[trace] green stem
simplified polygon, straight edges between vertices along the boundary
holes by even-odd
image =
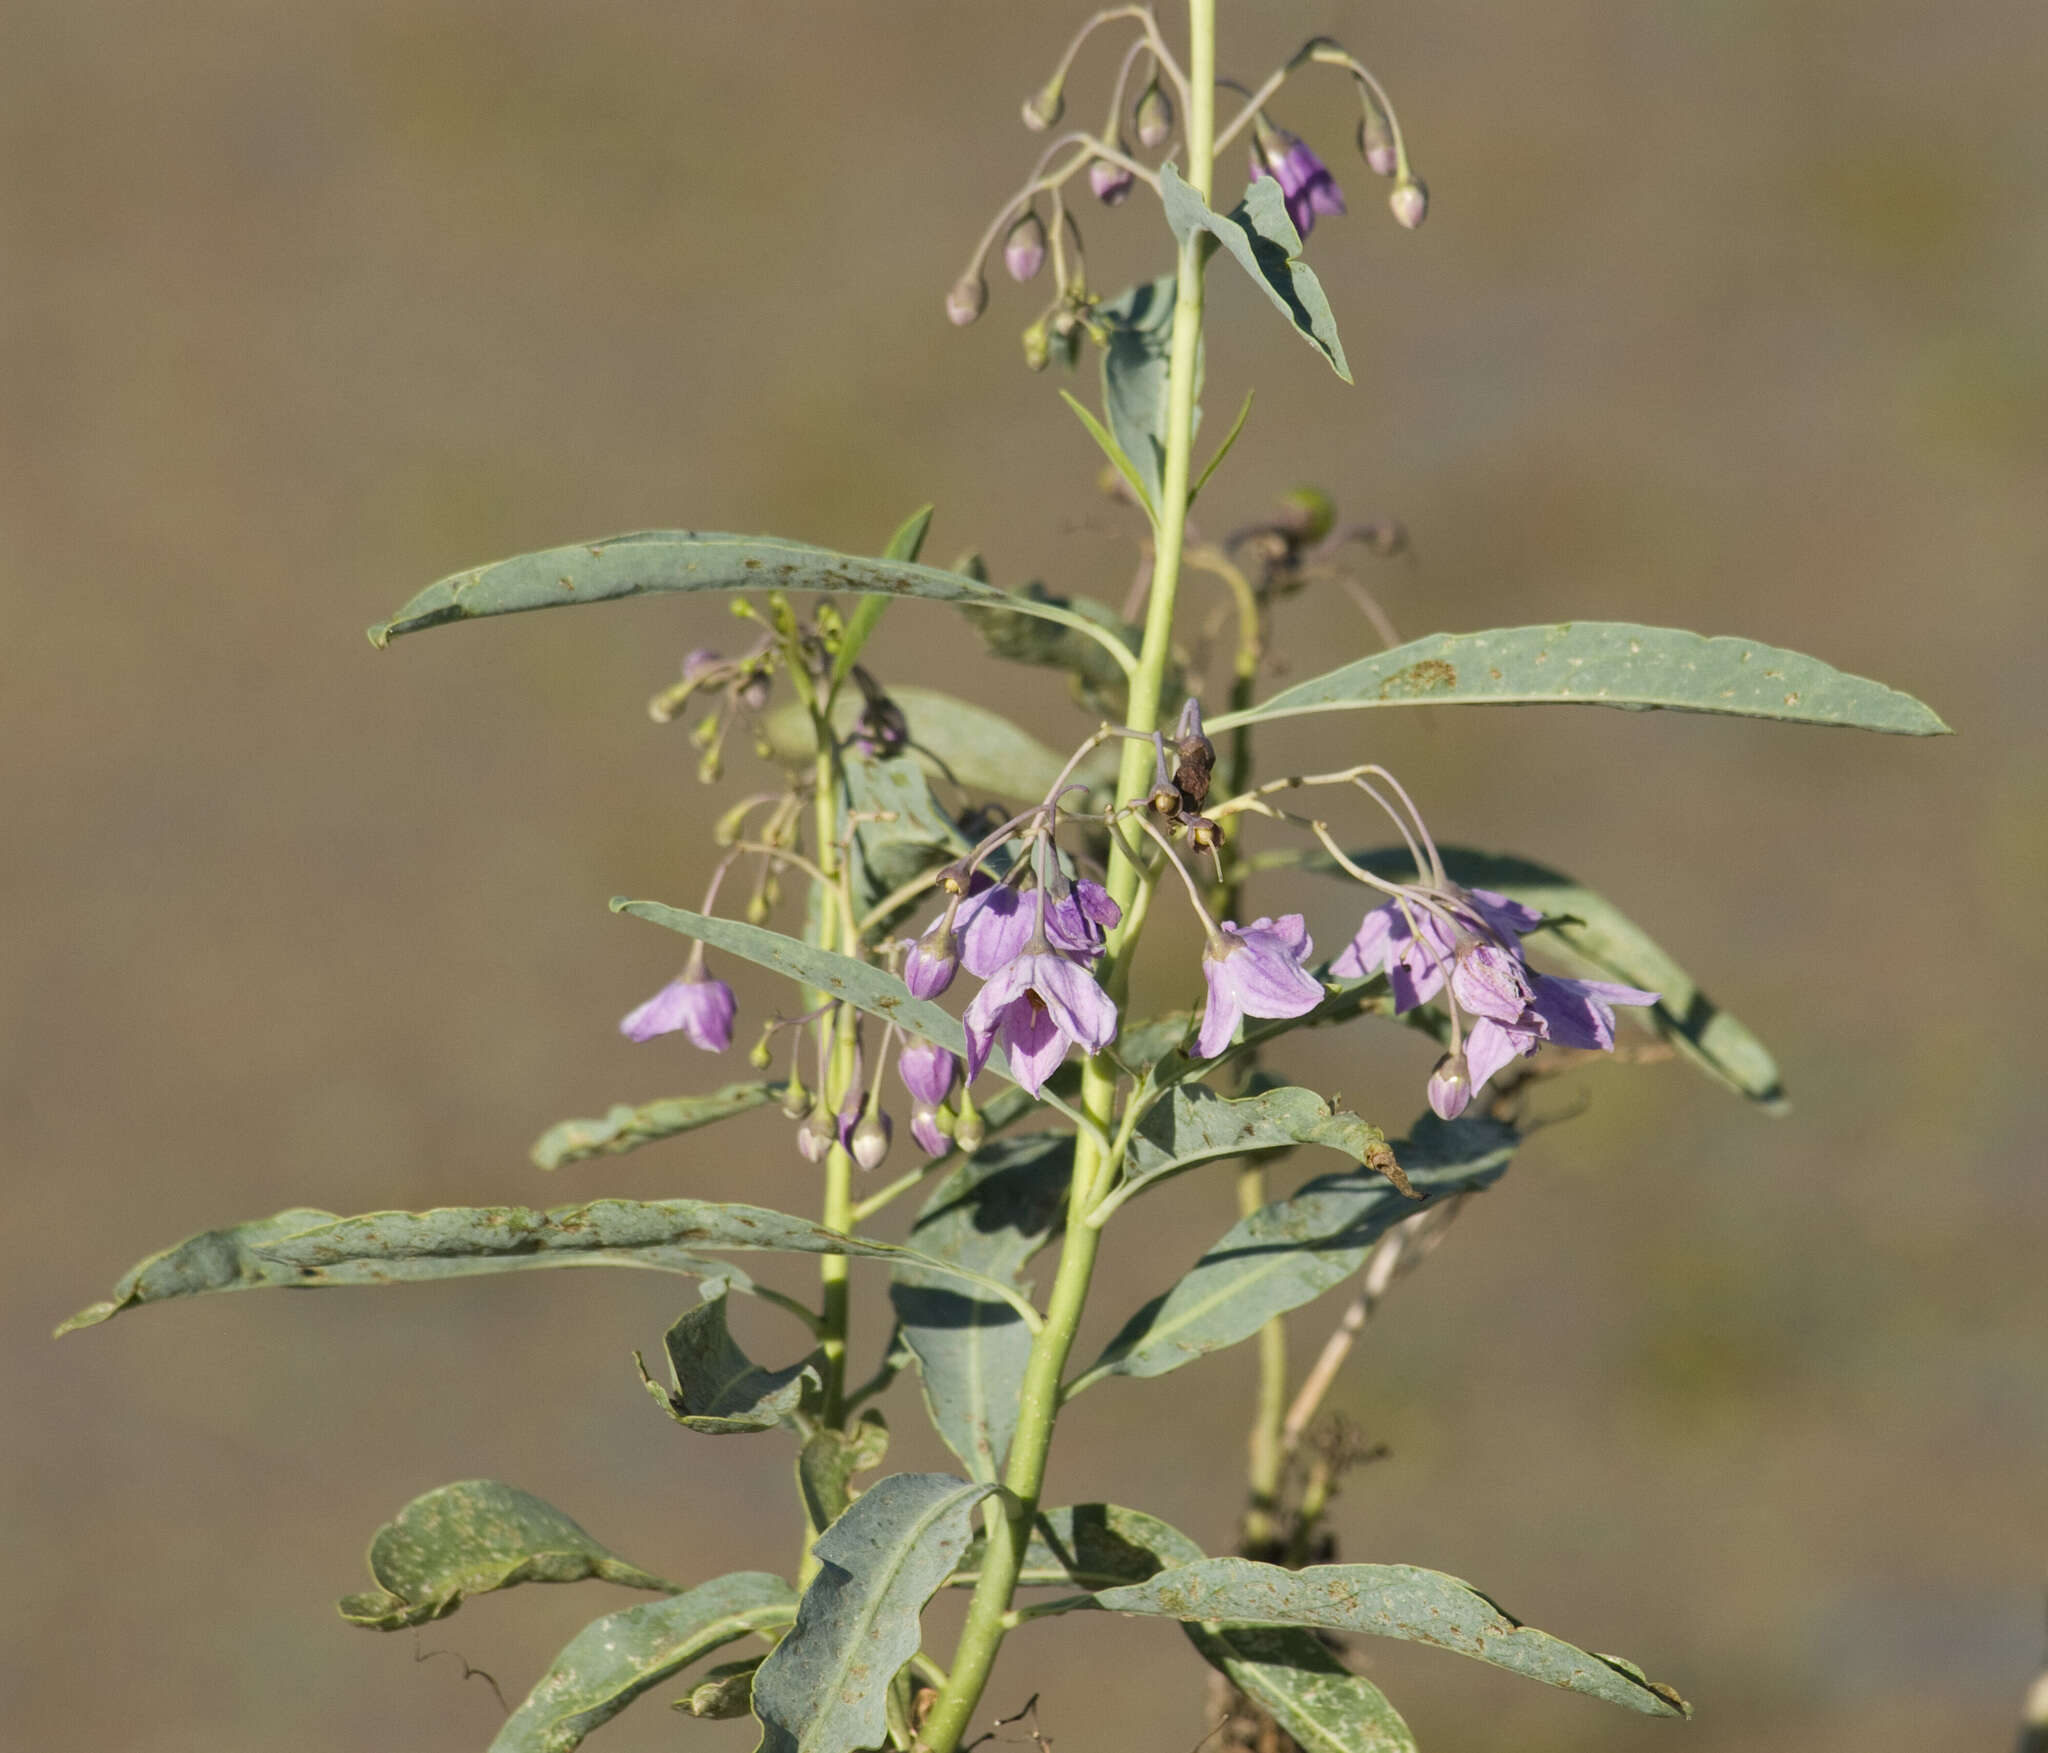
[[[1061,1383],[1085,1305],[1101,1233],[1085,1220],[1113,1185],[1117,1163],[1104,1143],[1115,1131],[1116,1070],[1106,1057],[1084,1062],[1080,1106],[1091,1125],[1077,1135],[1067,1230],[1046,1313],[1028,1362],[1002,1492],[987,1511],[987,1553],[944,1689],[919,1738],[927,1753],[955,1753],[982,1696],[1001,1642],[1039,1497],[1061,1397]],[[1203,317],[1203,253],[1198,234],[1180,249],[1171,347],[1167,431],[1153,577],[1141,653],[1130,682],[1126,726],[1150,736],[1160,722],[1162,680],[1170,656],[1191,476],[1195,382]],[[1187,135],[1190,183],[1208,201],[1213,157],[1216,0],[1189,0],[1190,54]],[[1126,922],[1112,937],[1102,978],[1111,998],[1123,1003],[1136,936]],[[1124,745],[1117,796],[1135,798],[1150,786],[1152,757],[1148,741],[1128,739]],[[1128,910],[1142,886],[1141,868],[1112,846],[1107,887],[1119,906]]]
[[[1267,1557],[1280,1538],[1279,1506],[1284,1457],[1282,1429],[1288,1403],[1288,1386],[1285,1323],[1277,1316],[1263,1325],[1258,1334],[1258,1384],[1254,1415],[1248,1439],[1248,1502],[1242,1525],[1242,1542],[1248,1554]],[[1240,1216],[1248,1217],[1265,1205],[1267,1193],[1265,1171],[1248,1162],[1239,1168],[1237,1183]]]

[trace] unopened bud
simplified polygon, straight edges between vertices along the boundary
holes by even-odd
[[[1336,509],[1328,494],[1315,487],[1301,487],[1290,491],[1282,497],[1282,512],[1275,522],[1297,546],[1312,546],[1321,542],[1329,535],[1334,525]]]
[[[1090,162],[1088,177],[1091,189],[1099,201],[1108,206],[1120,205],[1129,195],[1135,180],[1132,172],[1124,166],[1106,159],[1098,158]]]
[[[773,1031],[772,1027],[761,1036],[748,1055],[749,1062],[755,1069],[764,1071],[770,1068],[773,1061],[771,1042]]]
[[[1173,104],[1155,77],[1137,100],[1134,113],[1134,127],[1139,143],[1149,151],[1163,146],[1171,136],[1174,122]]]
[[[1427,1099],[1430,1107],[1439,1118],[1448,1121],[1456,1119],[1468,1105],[1473,1092],[1468,1064],[1462,1052],[1444,1055],[1433,1071],[1427,1083]]]
[[[1358,130],[1358,146],[1361,156],[1373,172],[1383,177],[1393,177],[1398,171],[1398,154],[1388,122],[1373,97],[1361,87],[1361,96],[1364,112]]]
[[[1013,279],[1021,283],[1033,279],[1043,269],[1047,255],[1047,236],[1042,222],[1034,208],[1021,216],[1010,229],[1004,243],[1005,266]]]
[[[1428,197],[1425,185],[1418,179],[1411,178],[1396,186],[1389,196],[1390,209],[1399,224],[1410,230],[1418,228],[1426,217],[1428,208]]]
[[[700,760],[697,771],[698,782],[709,785],[716,782],[722,774],[722,765],[718,750],[714,747]]]
[[[980,1148],[986,1137],[986,1126],[968,1091],[962,1089],[959,1110],[953,1124],[952,1135],[955,1145],[963,1154],[971,1156]]]
[[[957,932],[942,925],[929,931],[917,940],[906,958],[903,970],[904,983],[914,997],[925,1000],[936,998],[950,986],[960,966]]]
[[[800,1119],[805,1113],[810,1103],[810,1095],[798,1072],[793,1069],[786,1083],[781,1106],[785,1116],[792,1120]]]
[[[966,326],[977,320],[987,303],[988,292],[986,281],[977,269],[961,276],[948,294],[946,300],[946,313],[950,321],[957,326]]]
[[[758,891],[749,898],[744,911],[744,917],[747,922],[758,926],[766,923],[771,914],[771,906],[765,894]]]
[[[849,1143],[850,1152],[858,1166],[864,1171],[872,1171],[885,1159],[890,1146],[892,1129],[889,1117],[878,1108],[870,1106],[853,1129]]]
[[[1050,361],[1050,340],[1046,319],[1042,316],[1023,331],[1021,339],[1025,362],[1029,371],[1038,372],[1046,369]]]
[[[770,679],[765,671],[756,671],[747,677],[735,691],[738,702],[748,710],[758,712],[766,707],[770,698]]]
[[[798,1129],[796,1141],[799,1153],[808,1161],[815,1163],[823,1162],[837,1138],[835,1119],[821,1095]]]
[[[1025,101],[1022,110],[1023,123],[1031,132],[1044,132],[1058,123],[1064,113],[1063,80],[1056,76],[1043,88]]]

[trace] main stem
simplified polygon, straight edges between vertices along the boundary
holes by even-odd
[[[1096,1140],[1114,1135],[1116,1071],[1104,1058],[1083,1064],[1081,1106],[1096,1128],[1077,1135],[1065,1239],[1042,1330],[1034,1341],[1021,1392],[1018,1423],[999,1495],[986,1513],[987,1553],[948,1677],[918,1740],[925,1753],[955,1753],[981,1698],[997,1655],[1039,1499],[1065,1370],[1086,1301],[1100,1235],[1084,1221],[1113,1183],[1116,1166]],[[1166,443],[1156,535],[1154,571],[1138,668],[1130,683],[1125,725],[1149,738],[1160,722],[1162,683],[1169,659],[1186,528],[1193,436],[1196,373],[1203,321],[1203,234],[1197,232],[1179,251],[1171,348]],[[1189,0],[1190,43],[1187,180],[1206,203],[1210,198],[1214,132],[1215,0]],[[1148,741],[1124,740],[1117,796],[1128,800],[1148,789],[1153,757]],[[1121,929],[1111,937],[1102,980],[1112,999],[1124,1003],[1136,933]],[[1108,872],[1108,892],[1127,912],[1140,888],[1142,872],[1113,845]]]

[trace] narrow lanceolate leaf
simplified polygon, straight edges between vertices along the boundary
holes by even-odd
[[[1142,635],[1109,607],[1085,596],[1056,597],[1034,582],[1015,595],[1062,608],[1065,616],[1055,624],[1014,616],[977,615],[972,617],[989,653],[1005,660],[1067,671],[1073,696],[1089,710],[1120,721],[1125,715],[1127,669],[1115,660],[1104,637],[1129,650]],[[1185,691],[1182,666],[1169,660],[1161,686],[1162,700],[1178,700]],[[1099,636],[1089,637],[1076,630],[1075,619],[1087,622]]]
[[[1096,309],[1095,316],[1109,337],[1102,358],[1103,401],[1110,431],[1135,470],[1145,499],[1155,509],[1161,506],[1166,441],[1171,337],[1176,293],[1176,275],[1170,274],[1136,285]]]
[[[1560,703],[1717,714],[1913,735],[1946,735],[1949,727],[1921,701],[1884,685],[1836,670],[1820,660],[1744,639],[1623,623],[1581,622],[1460,634],[1435,634],[1362,659],[1296,685],[1252,707],[1209,721],[1211,732],[1301,714],[1395,705]]]
[[[674,1387],[665,1390],[651,1380],[642,1364],[641,1375],[651,1394],[678,1423],[702,1433],[718,1435],[763,1431],[792,1421],[807,1399],[820,1391],[821,1381],[816,1363],[809,1358],[777,1371],[764,1370],[749,1359],[728,1332],[726,1287],[708,1284],[705,1302],[678,1318],[663,1338]]]
[[[681,530],[632,532],[519,556],[445,577],[410,599],[391,620],[369,629],[371,642],[381,648],[395,636],[463,620],[654,594],[770,590],[911,597],[1055,620],[1105,645],[1122,667],[1135,664],[1131,652],[1114,635],[1055,605],[1015,595],[963,574],[916,563],[848,555],[785,539]]]
[[[892,600],[888,596],[868,595],[862,597],[847,620],[834,661],[832,679],[835,688],[849,675]],[[884,551],[884,560],[915,562],[919,557],[933,514],[933,506],[925,505],[911,515],[894,533]]]
[[[1250,184],[1241,203],[1226,216],[1211,211],[1171,164],[1160,167],[1160,189],[1168,221],[1177,239],[1184,241],[1197,230],[1209,232],[1232,255],[1301,335],[1322,353],[1338,376],[1348,384],[1352,379],[1329,302],[1314,271],[1299,259],[1303,240],[1286,212],[1284,192],[1273,178],[1260,178]]]
[[[1287,1087],[1232,1100],[1203,1085],[1177,1085],[1151,1107],[1134,1131],[1127,1157],[1129,1177],[1139,1187],[1147,1187],[1205,1161],[1304,1144],[1319,1145],[1349,1157],[1356,1164],[1398,1178],[1402,1172],[1380,1129],[1303,1088]]]
[[[927,1409],[940,1436],[977,1480],[994,1480],[1001,1472],[1014,1431],[1032,1336],[1008,1303],[970,1292],[916,1264],[902,1263],[892,1270],[890,1294],[906,1345],[918,1361]],[[1067,1134],[1036,1133],[989,1143],[953,1171],[928,1199],[908,1239],[921,1252],[1014,1285],[1023,1266],[1059,1229],[1072,1170],[1073,1138]]]
[[[621,1560],[561,1511],[529,1493],[495,1481],[475,1480],[451,1484],[416,1498],[374,1536],[367,1559],[377,1590],[342,1598],[338,1611],[351,1623],[382,1630],[403,1629],[448,1615],[470,1596],[530,1582],[562,1583],[597,1578],[631,1587],[672,1593],[677,1586]]]
[[[799,1492],[813,1533],[821,1533],[848,1510],[851,1500],[851,1481],[856,1475],[879,1466],[889,1447],[889,1432],[879,1409],[867,1408],[849,1431],[822,1425],[809,1436],[800,1449],[795,1471]]]
[[[592,1622],[570,1641],[491,1744],[492,1753],[565,1753],[639,1697],[710,1652],[751,1633],[774,1631],[794,1620],[796,1593],[783,1578],[759,1571],[728,1574],[668,1599],[619,1611]]]
[[[130,1307],[199,1294],[276,1287],[299,1289],[406,1282],[550,1267],[623,1266],[669,1270],[752,1288],[733,1267],[700,1257],[693,1249],[774,1251],[884,1259],[917,1259],[915,1250],[844,1234],[780,1212],[749,1205],[683,1199],[655,1202],[605,1200],[542,1211],[519,1207],[442,1208],[420,1212],[382,1212],[346,1218],[306,1209],[199,1236],[142,1262],[121,1281],[111,1299],[85,1309],[58,1328],[58,1334],[100,1322]],[[999,1288],[961,1268],[930,1260],[928,1266],[987,1291]]]
[[[960,1023],[934,1002],[912,998],[900,979],[877,967],[761,927],[652,902],[614,898],[611,909],[653,923],[731,953],[902,1027],[964,1057],[965,1037]],[[1007,1077],[1007,1059],[1000,1047],[995,1047],[988,1064]]]
[[[1398,1714],[1374,1685],[1350,1672],[1311,1630],[1209,1623],[1186,1623],[1183,1628],[1199,1653],[1270,1714],[1306,1753],[1409,1753],[1415,1744]],[[1193,1565],[1205,1556],[1193,1539],[1154,1516],[1112,1505],[1088,1504],[1042,1512],[1035,1522],[1019,1578],[1020,1585],[1093,1591],[1144,1582],[1171,1566]],[[984,1541],[979,1535],[948,1582],[965,1588],[978,1581]]]
[[[1268,1319],[1316,1298],[1361,1268],[1373,1244],[1391,1225],[1426,1208],[1374,1173],[1358,1172],[1322,1177],[1237,1223],[1168,1291],[1135,1313],[1070,1393],[1110,1375],[1145,1377],[1160,1375],[1253,1336]],[[1511,1127],[1470,1114],[1450,1124],[1425,1115],[1393,1152],[1427,1202],[1485,1187],[1502,1174],[1519,1138]]]
[[[999,713],[932,689],[890,685],[889,697],[904,714],[909,734],[908,750],[931,779],[944,781],[969,794],[1037,802],[1049,793],[1067,759]],[[793,702],[765,716],[760,727],[775,759],[787,765],[808,767],[816,754],[815,725],[809,710]],[[841,695],[834,708],[834,722],[842,735],[850,731],[863,705],[859,694]],[[1113,771],[1113,751],[1110,762],[1085,763],[1078,777],[1100,786]]]
[[[650,1143],[751,1111],[781,1096],[784,1086],[779,1082],[757,1081],[730,1085],[704,1095],[667,1098],[640,1105],[616,1104],[602,1118],[564,1120],[549,1128],[534,1144],[529,1155],[538,1168],[549,1171],[599,1155],[620,1155]]]
[[[897,1474],[884,1479],[861,1495],[813,1547],[821,1568],[805,1592],[792,1630],[757,1671],[752,1698],[763,1732],[759,1753],[848,1753],[884,1744],[887,1692],[893,1677],[919,1648],[919,1614],[969,1543],[974,1507],[995,1488],[942,1475]]]
[[[1356,1632],[1432,1644],[1550,1684],[1651,1715],[1688,1716],[1690,1707],[1671,1689],[1649,1681],[1632,1664],[1584,1651],[1516,1621],[1465,1582],[1436,1572],[1405,1565],[1323,1565],[1294,1570],[1242,1558],[1214,1558],[1165,1570],[1145,1582],[1097,1592],[1095,1604],[1112,1611],[1190,1621],[1219,1620]]]
[[[1716,1080],[1772,1110],[1785,1106],[1785,1094],[1779,1070],[1769,1050],[1742,1022],[1720,1008],[1668,952],[1608,899],[1561,873],[1531,861],[1446,845],[1439,849],[1449,877],[1461,884],[1502,893],[1545,915],[1546,925],[1526,940],[1537,953],[1561,964],[1565,972],[1659,992],[1659,1003],[1640,1012],[1659,1035]],[[1391,880],[1413,880],[1415,867],[1405,849],[1383,848],[1351,855],[1356,863]],[[1316,850],[1300,858],[1301,867],[1349,878],[1326,853]],[[1273,869],[1279,861],[1261,857],[1254,866]]]

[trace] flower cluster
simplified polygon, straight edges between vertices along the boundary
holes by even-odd
[[[1449,990],[1453,1044],[1429,1079],[1428,1100],[1440,1118],[1456,1118],[1479,1088],[1516,1057],[1533,1055],[1542,1044],[1611,1051],[1615,1043],[1613,1005],[1654,1005],[1660,994],[1608,982],[1571,979],[1532,972],[1523,958],[1522,937],[1542,924],[1542,915],[1496,892],[1444,884],[1404,893],[1368,913],[1350,943],[1330,966],[1334,975],[1354,979],[1385,973],[1399,1015]]]

